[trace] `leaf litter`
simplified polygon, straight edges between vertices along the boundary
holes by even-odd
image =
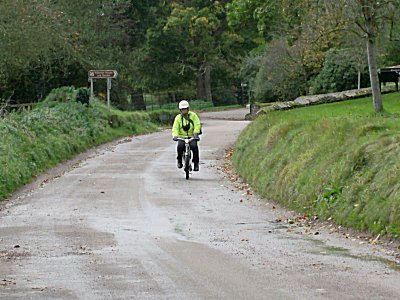
[[[362,232],[348,228],[335,224],[333,217],[323,221],[318,219],[318,215],[309,216],[305,214],[301,214],[299,215],[294,212],[290,212],[291,216],[290,217],[284,216],[276,218],[272,223],[281,223],[286,225],[285,227],[287,232],[296,232],[301,234],[317,236],[323,233],[333,234],[335,233],[341,235],[346,239],[349,239],[353,242],[360,244],[369,244],[373,246],[379,246],[383,247],[380,251],[388,255],[394,257],[397,264],[400,264],[400,241],[393,238],[374,234],[367,232]],[[225,153],[224,158],[217,168],[223,175],[227,179],[231,182],[236,189],[242,191],[242,196],[249,197],[257,195],[253,191],[248,183],[236,173],[233,164],[232,159],[234,152],[234,148],[230,147]],[[276,204],[272,204],[270,209],[279,211]],[[262,198],[258,197],[258,200],[266,202]],[[243,199],[239,200],[242,204]],[[272,233],[271,229],[269,232]]]

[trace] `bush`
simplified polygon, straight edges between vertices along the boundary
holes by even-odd
[[[65,87],[61,87],[53,89],[44,100],[46,102],[56,101],[59,102],[68,102],[76,98],[77,93],[74,87],[70,86],[63,86]]]
[[[327,53],[323,67],[320,73],[311,81],[310,92],[312,94],[320,94],[350,90],[358,87],[358,71],[356,70],[355,63],[349,56],[350,54],[348,50],[331,49]],[[361,86],[364,87],[369,86],[369,77],[367,72],[363,72],[362,77]]]
[[[148,113],[149,116],[151,121],[158,124],[165,125],[172,125],[176,116],[179,113],[175,110],[156,110]]]
[[[255,92],[255,97],[257,101],[262,102],[286,101],[293,100],[307,91],[307,84],[304,67],[301,62],[301,58],[296,50],[296,47],[290,47],[285,40],[277,40],[268,45],[261,59],[260,68],[255,79],[253,88]]]
[[[220,88],[213,90],[213,96],[212,94],[213,102],[214,106],[222,106],[227,105],[238,104],[238,100],[236,98],[233,90],[228,88],[220,87]]]
[[[80,88],[77,90],[76,97],[76,101],[81,103],[87,106],[89,105],[90,93],[89,89],[87,88]]]

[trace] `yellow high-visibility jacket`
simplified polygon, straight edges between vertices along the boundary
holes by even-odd
[[[194,133],[195,133],[199,134],[201,130],[201,125],[200,120],[197,114],[189,110],[188,114],[190,121],[185,118],[180,114],[179,114],[175,117],[174,122],[172,129],[172,136],[183,137],[187,136],[192,137],[193,137]],[[190,129],[186,132],[183,128],[183,126],[187,126],[185,125],[190,124]]]

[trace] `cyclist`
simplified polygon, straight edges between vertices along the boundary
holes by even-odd
[[[190,142],[190,147],[193,153],[194,171],[199,171],[199,151],[197,143],[200,139],[199,140],[199,135],[201,132],[201,125],[200,120],[197,114],[189,110],[189,104],[187,100],[183,100],[179,102],[179,107],[180,113],[175,117],[174,122],[172,129],[172,135],[174,141],[178,141],[177,149],[177,164],[178,168],[183,168],[182,159],[183,153],[185,149],[185,145],[183,141],[177,139],[179,137],[186,137],[186,136],[195,138]]]

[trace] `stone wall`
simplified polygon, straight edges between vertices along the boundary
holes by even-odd
[[[280,110],[284,110],[311,105],[343,101],[365,97],[372,95],[371,88],[365,88],[357,90],[358,89],[326,94],[303,96],[299,97],[292,101],[283,102],[271,104],[266,106],[254,105],[254,108],[252,110],[252,115],[254,116],[272,111]],[[382,88],[382,93],[396,92],[395,86],[388,86]]]

